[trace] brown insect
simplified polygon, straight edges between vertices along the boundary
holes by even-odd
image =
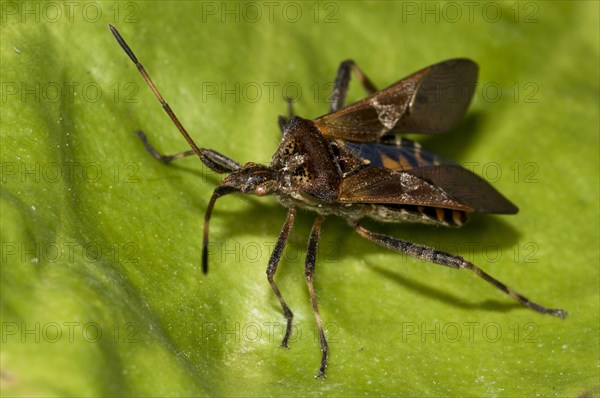
[[[205,213],[202,261],[203,273],[208,271],[207,251],[209,222],[216,199],[231,193],[251,194],[259,196],[274,195],[289,210],[267,268],[267,278],[282,307],[287,323],[281,346],[287,347],[292,328],[293,315],[275,282],[274,277],[296,215],[296,207],[308,208],[317,214],[308,243],[305,267],[305,276],[319,333],[322,355],[317,377],[324,377],[328,359],[328,348],[313,286],[317,249],[322,222],[329,215],[342,216],[359,235],[387,248],[419,259],[453,268],[470,270],[523,305],[538,312],[564,318],[565,310],[547,308],[531,301],[461,257],[418,244],[367,230],[361,225],[360,220],[367,217],[386,222],[411,222],[450,226],[462,226],[470,213],[516,214],[519,209],[482,178],[460,166],[446,161],[423,149],[415,142],[395,136],[400,133],[434,134],[447,132],[459,123],[471,102],[478,74],[478,66],[469,59],[452,59],[427,67],[379,91],[352,60],[342,61],[337,73],[329,113],[311,121],[294,115],[290,108],[289,118],[279,116],[282,140],[269,165],[250,163],[243,165],[213,150],[197,146],[163,98],[141,64],[115,28],[109,25],[114,36],[136,66],[170,117],[192,149],[175,155],[163,156],[152,147],[143,133],[138,133],[151,155],[165,163],[183,157],[196,154],[205,165],[215,172],[228,174],[214,191]],[[343,107],[352,71],[369,95],[365,99]]]

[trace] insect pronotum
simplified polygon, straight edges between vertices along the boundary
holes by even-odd
[[[280,346],[286,347],[291,334],[293,315],[274,280],[274,276],[293,225],[298,207],[307,208],[317,213],[308,242],[305,264],[305,277],[318,329],[322,354],[317,377],[324,377],[328,361],[328,348],[313,286],[317,249],[322,222],[329,215],[342,216],[360,236],[389,249],[426,261],[453,268],[470,270],[526,307],[538,312],[564,318],[565,310],[547,308],[530,300],[461,257],[408,241],[370,231],[361,225],[361,220],[367,217],[386,222],[414,222],[450,226],[461,226],[472,212],[503,214],[514,214],[519,210],[482,178],[456,164],[443,161],[414,142],[396,135],[402,133],[434,134],[448,132],[462,120],[472,98],[478,72],[477,64],[467,59],[452,59],[429,66],[379,91],[352,60],[341,62],[336,76],[329,113],[310,121],[294,115],[290,105],[289,117],[278,117],[283,138],[269,165],[250,163],[242,165],[215,150],[198,147],[164,99],[135,55],[115,28],[109,25],[113,35],[139,71],[191,148],[181,153],[165,156],[153,148],[144,133],[138,132],[146,148],[155,158],[164,163],[195,154],[208,167],[215,172],[228,174],[214,191],[206,209],[203,235],[202,268],[205,274],[208,270],[208,241],[209,221],[217,198],[233,193],[250,194],[259,196],[274,195],[289,211],[267,266],[267,279],[281,306],[286,319],[286,331]],[[344,106],[351,71],[369,95],[363,100]]]

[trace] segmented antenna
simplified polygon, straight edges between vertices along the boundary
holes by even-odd
[[[220,186],[215,189],[207,207],[205,214],[203,234],[202,259],[202,272],[206,275],[208,272],[208,252],[209,224],[212,213],[216,200],[223,196],[238,191],[234,188],[229,186]]]
[[[202,151],[195,143],[172,110],[166,102],[149,76],[145,69],[115,27],[111,24],[109,24],[109,28],[119,44],[135,65],[152,91],[160,102],[163,108],[184,137],[190,146],[199,157],[204,162]]]

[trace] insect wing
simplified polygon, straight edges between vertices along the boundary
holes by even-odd
[[[404,133],[417,133],[430,134],[448,132],[463,118],[472,98],[477,79],[478,67],[473,61],[466,59],[452,59],[425,68],[397,82],[392,85],[338,111],[316,118],[314,122],[326,136],[357,142],[378,142],[385,134]]]
[[[390,170],[385,168],[368,168],[344,178],[340,185],[338,200],[343,203],[401,204],[437,207],[467,211],[475,210],[457,201],[441,189],[421,178],[406,172]]]
[[[405,171],[399,171],[376,167],[362,170],[344,179],[340,185],[339,200],[346,203],[401,204],[428,206],[484,213],[507,214],[514,214],[518,212],[518,208],[502,195],[486,181],[477,175],[458,165],[450,164],[432,165]]]

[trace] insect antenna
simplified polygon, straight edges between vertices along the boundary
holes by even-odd
[[[206,164],[205,155],[203,149],[199,148],[195,143],[170,107],[164,99],[148,74],[133,52],[117,30],[112,24],[109,24],[109,28],[119,44],[132,61],[136,66],[142,76],[161,104],[163,108],[186,140],[195,153],[199,156],[202,161]]]
[[[216,200],[223,196],[227,194],[232,193],[238,191],[234,188],[229,186],[220,186],[215,189],[207,207],[205,214],[203,233],[202,261],[202,272],[207,275],[208,269],[208,244],[209,224],[211,216]]]

